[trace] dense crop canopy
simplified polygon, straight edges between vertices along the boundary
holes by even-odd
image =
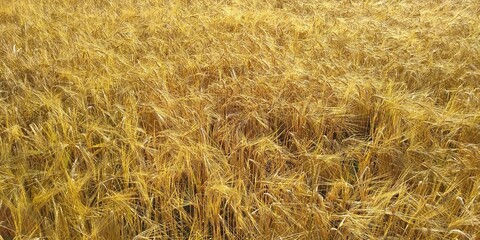
[[[211,0],[174,1],[148,0],[87,1],[65,0],[0,0],[0,236],[4,238],[93,239],[384,239],[480,239],[480,1],[454,0],[423,1]]]

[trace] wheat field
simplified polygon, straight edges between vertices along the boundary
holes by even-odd
[[[89,1],[67,0],[0,0],[0,237],[6,239],[480,239],[480,2],[475,0],[320,1],[316,0],[105,0]]]

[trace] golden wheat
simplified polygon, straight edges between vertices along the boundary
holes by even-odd
[[[0,238],[11,239],[378,239],[480,239],[480,70],[480,2],[463,0],[411,1],[224,0],[172,1],[150,0],[86,1],[64,0],[0,0]]]

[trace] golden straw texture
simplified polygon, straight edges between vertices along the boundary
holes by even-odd
[[[320,0],[95,0],[0,0],[0,236],[4,239],[374,239],[479,239],[480,233],[480,1],[442,0],[352,1]]]

